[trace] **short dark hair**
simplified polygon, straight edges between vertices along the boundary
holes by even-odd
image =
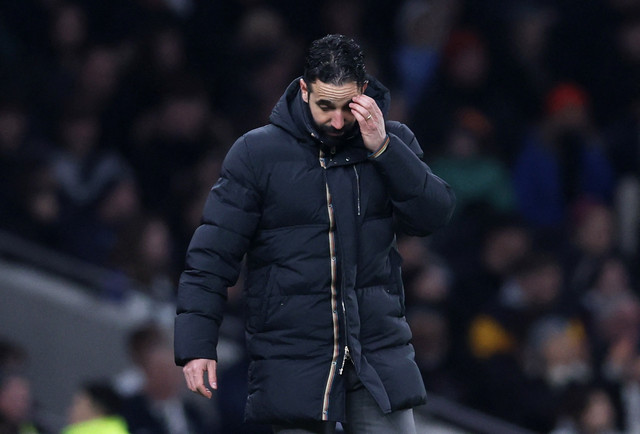
[[[330,34],[312,42],[307,54],[303,78],[308,85],[317,80],[334,85],[341,85],[348,82],[355,82],[360,88],[366,83],[366,72],[364,62],[364,55],[360,46],[351,38],[337,34]]]
[[[127,348],[130,356],[135,363],[139,365],[144,362],[145,355],[155,348],[168,344],[167,337],[160,325],[154,322],[148,322],[140,325],[131,331],[127,337]]]
[[[96,406],[100,412],[106,416],[116,415],[120,413],[122,409],[122,398],[106,380],[96,380],[87,382],[81,385],[80,389],[84,391],[90,399],[94,406]]]

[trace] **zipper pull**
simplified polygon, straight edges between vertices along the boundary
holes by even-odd
[[[339,375],[342,375],[346,361],[350,359],[349,349],[348,346],[345,345],[345,352],[340,370],[339,371]]]
[[[360,193],[360,180],[356,165],[353,166],[356,180],[357,194],[357,215],[360,216],[361,214]]]

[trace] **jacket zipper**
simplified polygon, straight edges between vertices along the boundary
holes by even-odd
[[[338,317],[336,279],[337,281],[337,262],[335,244],[335,220],[331,195],[327,181],[325,180],[325,188],[329,221],[329,228],[328,235],[329,239],[331,280],[330,288],[331,294],[331,304],[333,328],[333,345],[332,358],[328,377],[323,396],[322,411],[322,420],[328,420],[328,414],[330,399],[330,395],[335,376],[340,349],[339,344],[339,332],[338,327],[339,321]],[[321,167],[326,170],[326,163],[324,154],[321,150],[319,157]]]
[[[357,197],[357,215],[360,216],[361,214],[360,185],[360,179],[356,164],[352,166],[355,174],[356,181]],[[340,375],[343,375],[344,368],[347,361],[351,359],[348,344],[345,344],[344,350],[344,354],[341,366],[339,372]],[[347,340],[347,317],[346,308],[344,302],[344,292],[342,292],[342,307],[343,311],[345,336],[345,340]]]
[[[360,181],[359,176],[356,165],[353,166],[353,167],[356,179],[357,195],[357,215],[359,216],[361,215],[360,194]]]

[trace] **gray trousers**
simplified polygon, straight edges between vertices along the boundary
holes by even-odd
[[[412,409],[400,410],[388,414],[384,414],[371,395],[357,378],[352,364],[348,363],[345,369],[348,386],[346,406],[346,422],[342,426],[346,434],[417,434]],[[283,425],[273,425],[274,434],[336,434],[336,422],[313,421],[302,424],[297,424],[293,426]]]

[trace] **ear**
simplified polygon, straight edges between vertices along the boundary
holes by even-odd
[[[368,80],[366,80],[363,85],[362,88],[362,94],[364,94],[364,93],[367,88],[368,84]]]
[[[300,86],[302,98],[305,103],[309,103],[309,92],[308,87],[305,81],[301,78],[299,84],[300,82]]]

